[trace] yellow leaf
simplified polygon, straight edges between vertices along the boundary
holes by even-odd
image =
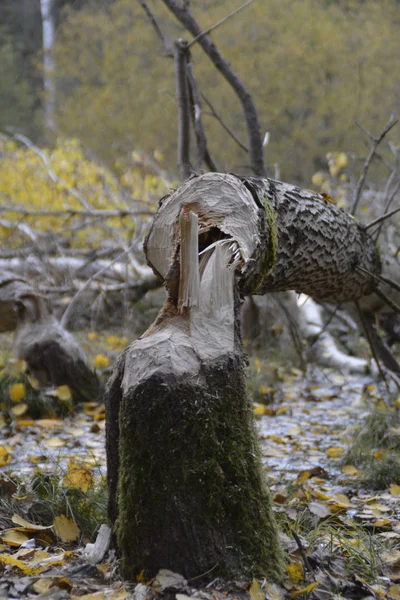
[[[263,404],[255,404],[253,408],[253,410],[254,414],[259,415],[264,415],[264,411],[265,407]]]
[[[327,457],[330,458],[336,458],[340,456],[344,453],[344,449],[339,447],[332,447],[327,449]]]
[[[18,426],[21,427],[25,427],[32,426],[36,425],[36,421],[32,419],[25,419],[23,420],[18,420]]]
[[[41,531],[46,530],[51,528],[53,526],[46,526],[38,525],[31,523],[27,521],[23,518],[16,514],[14,514],[11,519],[14,524],[24,528],[25,530],[30,532],[37,531]]]
[[[387,526],[391,524],[391,523],[390,519],[386,518],[380,518],[375,521],[374,525],[377,527]]]
[[[25,403],[19,403],[21,404],[17,404],[11,408],[11,411],[13,415],[17,417],[22,416],[28,411],[28,405]]]
[[[0,467],[5,466],[11,463],[12,457],[11,453],[9,451],[6,447],[0,446]]]
[[[15,529],[9,529],[1,532],[0,535],[1,538],[4,543],[10,546],[20,546],[29,539],[29,536],[22,532],[18,531]]]
[[[38,594],[42,594],[48,592],[49,589],[54,585],[54,581],[50,578],[42,578],[38,580],[32,585],[34,591]]]
[[[109,366],[110,362],[110,358],[103,354],[97,354],[93,360],[93,363],[96,368],[103,369]]]
[[[90,470],[77,464],[70,461],[68,465],[68,474],[64,478],[64,482],[67,488],[75,488],[80,489],[84,494],[92,487],[93,483],[93,476]]]
[[[300,485],[300,484],[309,479],[311,475],[310,471],[302,471],[298,476],[296,480],[296,483]]]
[[[89,341],[93,341],[97,339],[98,336],[96,332],[90,331],[92,332],[88,332],[87,337]]]
[[[291,598],[295,598],[301,595],[310,593],[318,586],[318,582],[315,582],[299,590],[293,591],[291,594]]]
[[[396,497],[400,496],[400,485],[392,484],[390,484],[390,493],[391,495]]]
[[[343,494],[337,494],[332,497],[332,498],[340,508],[348,508],[353,506],[349,498]]]
[[[345,474],[349,476],[356,477],[359,475],[359,471],[355,466],[351,465],[345,465],[344,467],[343,465],[342,472]]]
[[[62,423],[60,419],[37,419],[35,423],[39,426],[46,429],[53,429],[59,426],[61,427]]]
[[[25,384],[23,383],[16,383],[12,385],[11,385],[9,389],[9,397],[12,402],[18,403],[25,399]]]
[[[105,339],[105,340],[107,344],[112,345],[118,345],[120,342],[119,338],[117,336],[113,335],[109,336]]]
[[[374,455],[373,455],[376,460],[381,460],[386,457],[387,453],[387,451],[383,450],[376,450],[378,451],[374,452]]]
[[[27,378],[30,385],[33,389],[37,390],[40,388],[40,384],[38,380],[34,377],[30,375]]]
[[[58,398],[62,401],[66,402],[70,402],[72,399],[72,394],[70,389],[68,385],[61,385],[63,386],[58,386],[56,389],[56,394]]]
[[[286,568],[286,572],[290,579],[295,585],[304,581],[304,571],[302,565],[299,563],[290,563]]]
[[[64,514],[55,518],[53,525],[55,533],[63,542],[67,542],[74,541],[78,539],[80,534],[80,530],[72,519],[68,519]]]
[[[265,600],[265,593],[262,592],[260,586],[258,582],[254,577],[252,583],[252,584],[249,590],[249,592],[251,600]]]

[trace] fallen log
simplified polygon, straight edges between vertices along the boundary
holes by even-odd
[[[225,578],[263,576],[276,581],[283,573],[283,560],[268,494],[261,469],[250,401],[247,395],[239,319],[241,296],[294,289],[324,300],[343,302],[356,299],[372,291],[375,283],[354,268],[358,265],[373,273],[380,271],[380,261],[373,242],[353,219],[314,193],[268,179],[211,173],[192,178],[162,201],[144,246],[148,263],[165,282],[169,297],[154,324],[119,357],[106,392],[107,429],[106,436],[109,494],[109,512],[125,578],[133,580],[143,571],[147,579],[165,567],[197,582],[220,576]]]

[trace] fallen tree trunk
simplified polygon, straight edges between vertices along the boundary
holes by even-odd
[[[244,365],[239,322],[240,295],[295,289],[323,300],[350,301],[372,291],[374,284],[369,277],[354,271],[357,264],[372,272],[379,272],[380,262],[373,242],[353,219],[312,193],[268,179],[212,173],[192,178],[162,202],[145,243],[146,258],[156,273],[164,280],[169,296],[154,325],[122,354],[117,363],[106,394],[109,509],[125,577],[134,581],[139,572],[150,578],[161,568],[167,568],[199,581],[217,576],[230,577],[264,576],[279,580],[283,569],[283,559],[259,458],[250,402],[245,389]]]

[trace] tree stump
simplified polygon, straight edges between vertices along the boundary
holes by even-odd
[[[276,581],[282,576],[284,562],[261,466],[250,401],[246,392],[244,360],[239,323],[241,295],[295,289],[321,299],[353,300],[372,290],[375,283],[355,270],[356,265],[377,273],[381,266],[373,243],[353,219],[317,195],[273,180],[213,173],[192,178],[161,202],[144,247],[151,268],[164,280],[169,296],[155,323],[119,357],[106,393],[107,428],[106,433],[110,513],[124,577],[134,581],[140,572],[150,579],[161,568],[170,569],[198,582],[220,576],[225,578],[263,576]]]

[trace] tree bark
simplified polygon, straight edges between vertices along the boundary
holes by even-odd
[[[358,264],[375,273],[381,268],[374,244],[354,220],[313,193],[267,179],[243,178],[225,174],[209,173],[191,179],[163,200],[146,240],[145,251],[149,264],[165,282],[169,298],[152,327],[120,356],[106,392],[109,507],[124,576],[133,581],[142,570],[147,578],[155,575],[160,568],[168,568],[198,582],[219,576],[229,578],[264,576],[277,581],[283,573],[283,560],[270,501],[262,473],[250,402],[245,389],[244,362],[239,325],[240,296],[244,293],[264,293],[292,288],[322,299],[351,300],[370,292],[375,284],[367,277],[354,271]]]

